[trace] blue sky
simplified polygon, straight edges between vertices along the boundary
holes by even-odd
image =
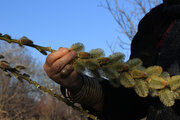
[[[106,55],[112,54],[106,42],[107,39],[110,42],[116,40],[119,33],[115,30],[119,27],[109,12],[109,11],[101,7],[98,7],[99,4],[105,0],[0,0],[1,7],[0,8],[1,13],[0,26],[0,33],[7,34],[11,35],[14,38],[18,39],[23,36],[27,36],[29,38],[34,41],[34,43],[39,45],[46,46],[50,46],[54,49],[58,49],[60,47],[70,47],[72,43],[81,42],[85,45],[87,51],[96,48],[101,48],[105,50]],[[32,55],[37,57],[42,63],[46,59],[37,51],[30,48]]]

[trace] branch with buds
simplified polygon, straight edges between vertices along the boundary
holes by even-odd
[[[90,77],[94,77],[97,80],[102,81],[102,79],[108,79],[109,83],[114,87],[118,87],[121,85],[125,87],[126,88],[133,88],[137,94],[141,97],[146,97],[149,95],[153,97],[159,97],[159,98],[163,104],[169,107],[174,105],[176,99],[179,100],[180,98],[180,75],[177,75],[170,77],[169,73],[165,72],[163,72],[163,70],[161,66],[151,66],[147,68],[143,67],[143,62],[139,59],[137,58],[131,59],[124,63],[124,59],[125,55],[119,52],[114,53],[108,57],[105,57],[104,51],[100,48],[94,49],[88,52],[84,52],[84,45],[81,43],[76,43],[71,46],[69,50],[75,50],[77,53],[77,57],[72,63],[75,70],[82,74],[90,73]],[[21,38],[20,40],[16,40],[12,39],[6,33],[5,35],[1,35],[0,39],[2,39],[10,43],[18,43],[20,46],[25,45],[36,48],[39,51],[44,54],[47,51],[51,52],[56,51],[49,48],[51,47],[44,47],[36,45],[34,45],[32,41],[31,41],[25,37]],[[23,40],[27,42],[22,42]]]
[[[46,87],[39,84],[35,81],[30,78],[30,75],[26,74],[27,73],[22,73],[21,70],[25,69],[25,67],[20,65],[14,66],[16,67],[11,67],[9,63],[7,61],[3,60],[1,60],[0,63],[0,69],[3,70],[4,74],[8,77],[12,77],[12,75],[16,77],[16,78],[22,82],[23,82],[23,80],[27,81],[28,83],[33,85],[37,88],[38,88],[44,92],[47,93],[52,96],[65,103],[69,106],[70,106],[74,109],[79,111],[81,113],[88,118],[88,117],[94,120],[97,120],[97,117],[91,114],[89,114],[87,110],[83,110],[82,108],[76,106],[72,103],[67,100],[61,95],[54,93],[51,89],[47,89]],[[5,57],[2,55],[0,55],[0,59],[2,59]]]
[[[16,39],[12,39],[10,38],[12,37],[7,34],[2,35],[0,32],[0,40],[7,41],[5,42],[11,43],[15,43],[19,44],[20,47],[24,47],[24,45],[27,46],[32,47],[36,49],[44,55],[47,55],[47,52],[46,51],[52,52],[56,51],[50,48],[52,47],[45,47],[34,44],[33,41],[24,36],[18,40]]]

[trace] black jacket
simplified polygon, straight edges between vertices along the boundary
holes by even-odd
[[[130,58],[140,58],[144,62],[144,66],[146,67],[154,65],[161,65],[164,69],[164,70],[169,72],[173,75],[172,71],[168,71],[171,64],[176,57],[179,57],[175,60],[179,65],[180,63],[180,22],[179,18],[180,16],[180,4],[173,4],[169,5],[165,4],[162,4],[152,9],[148,14],[147,13],[144,17],[140,22],[138,27],[138,31],[133,40],[131,46],[131,54]],[[105,98],[103,112],[101,115],[103,120],[138,120],[146,116],[148,120],[180,120],[180,102],[176,100],[176,104],[171,108],[166,107],[160,102],[158,98],[150,98],[152,97],[141,98],[135,93],[133,89],[129,89],[122,87],[117,88],[113,88],[107,81],[103,81],[102,83]],[[172,46],[176,44],[176,47]],[[178,109],[179,106],[179,111]]]

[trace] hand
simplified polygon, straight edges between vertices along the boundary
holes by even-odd
[[[80,89],[83,83],[83,81],[78,72],[74,70],[71,64],[70,64],[72,60],[74,60],[77,54],[75,51],[70,51],[66,48],[59,48],[59,50],[52,53],[47,56],[46,61],[44,65],[44,69],[48,76],[54,81],[60,84],[64,87],[68,89],[70,91],[72,91]]]

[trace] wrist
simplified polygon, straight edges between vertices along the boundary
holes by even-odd
[[[103,97],[103,93],[102,88],[98,81],[93,78],[92,78],[85,76],[82,75],[83,83],[82,87],[77,91],[79,92],[70,92],[70,90],[68,95],[71,101],[82,104],[83,105],[93,107],[100,103],[102,101]]]
[[[79,92],[81,89],[84,83],[84,81],[81,75],[79,74],[76,80],[77,81],[72,82],[71,85],[72,86],[67,87],[68,91],[73,95]]]

